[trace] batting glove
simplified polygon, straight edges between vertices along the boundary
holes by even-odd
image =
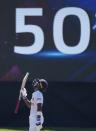
[[[25,88],[23,88],[22,90],[21,88],[20,94],[21,92],[21,97],[24,99],[26,99],[27,95],[27,92]]]

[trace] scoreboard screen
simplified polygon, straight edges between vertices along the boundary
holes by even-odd
[[[88,1],[80,0],[45,0],[47,1],[39,0],[40,1],[34,0],[14,0],[14,2],[10,0],[3,0],[0,5],[0,64],[0,81],[17,81],[21,80],[21,77],[25,75],[26,71],[30,73],[29,81],[33,78],[44,78],[50,81],[58,81],[71,82],[69,81],[78,82],[96,82],[96,58],[95,60],[96,52],[96,0],[86,0]]]

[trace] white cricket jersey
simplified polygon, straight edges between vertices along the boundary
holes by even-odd
[[[31,103],[30,116],[36,116],[37,114],[37,105],[38,103],[42,103],[43,105],[43,93],[38,90],[38,91],[33,92],[32,95]]]

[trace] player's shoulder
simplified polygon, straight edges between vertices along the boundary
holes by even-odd
[[[38,89],[38,91],[33,92],[33,96],[37,96],[35,97],[39,96],[43,96],[42,91],[41,93]]]

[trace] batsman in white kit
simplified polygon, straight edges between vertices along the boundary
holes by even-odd
[[[23,99],[28,108],[30,108],[29,124],[29,131],[40,131],[40,130],[42,127],[42,125],[44,121],[43,112],[42,114],[43,100],[43,93],[46,89],[48,86],[48,84],[46,80],[42,79],[34,79],[32,83],[32,84],[34,91],[32,94],[32,97],[30,101],[29,101],[27,97],[27,93],[25,88],[21,89],[21,96]]]

